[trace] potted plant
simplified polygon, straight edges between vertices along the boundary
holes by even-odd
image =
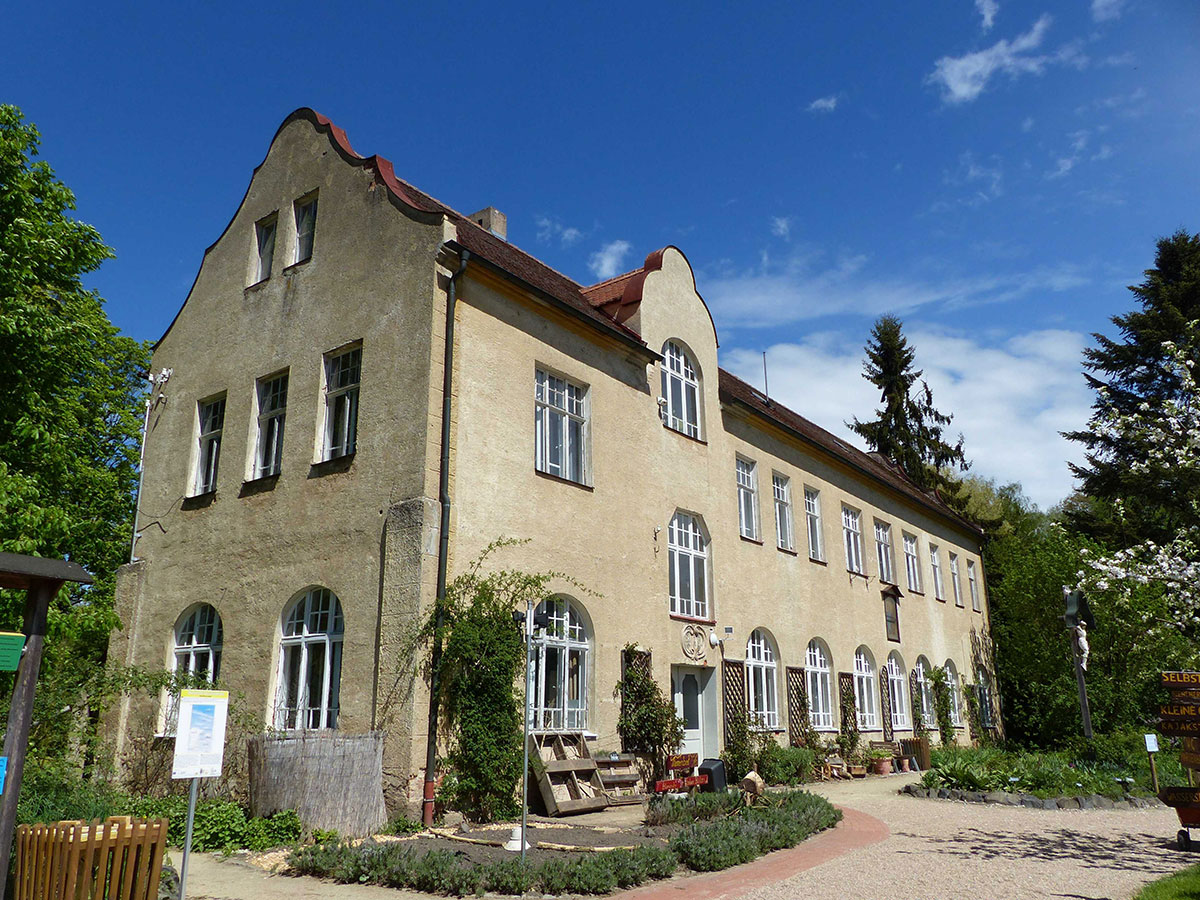
[[[869,756],[870,768],[872,773],[878,775],[887,775],[892,773],[892,756],[890,751],[879,749],[881,750],[871,750]]]

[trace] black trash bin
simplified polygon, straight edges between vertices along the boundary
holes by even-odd
[[[727,782],[724,764],[722,760],[709,758],[702,761],[698,768],[699,775],[708,775],[708,783],[702,787],[702,790],[710,792],[724,792],[727,788]]]

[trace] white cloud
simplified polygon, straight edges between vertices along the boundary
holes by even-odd
[[[838,95],[835,94],[816,99],[809,104],[807,108],[807,112],[817,112],[826,113],[833,112],[837,107],[839,100]]]
[[[1079,369],[1085,336],[1078,332],[1058,330],[1030,331],[991,344],[981,338],[925,328],[906,328],[906,334],[916,351],[916,365],[923,369],[938,408],[955,416],[948,433],[954,438],[961,431],[974,474],[1022,483],[1028,495],[1045,508],[1063,499],[1073,487],[1066,461],[1081,461],[1080,447],[1062,438],[1058,432],[1085,427],[1092,399]],[[827,332],[812,333],[799,343],[776,344],[767,349],[771,396],[858,447],[862,443],[843,423],[857,415],[861,419],[871,418],[878,403],[878,390],[861,376],[862,345],[868,335]],[[762,366],[761,350],[734,348],[722,354],[722,365],[752,383],[761,386]]]
[[[772,235],[783,238],[788,238],[790,234],[790,225],[791,221],[790,217],[772,217],[770,226]]]
[[[970,194],[963,200],[969,205],[978,205],[999,197],[1002,193],[1003,172],[998,157],[992,156],[988,162],[978,160],[972,152],[968,151],[960,154],[958,168],[945,173],[942,180],[948,185],[970,188]]]
[[[982,18],[981,26],[984,31],[990,30],[994,23],[994,20],[999,9],[999,4],[994,0],[975,0],[975,6],[977,10]]]
[[[590,256],[588,265],[593,274],[601,280],[609,279],[624,271],[624,259],[632,249],[632,245],[628,241],[622,240],[615,240],[604,245]]]
[[[1086,151],[1090,142],[1091,132],[1085,129],[1071,133],[1069,137],[1071,142],[1069,153],[1057,159],[1054,168],[1047,172],[1045,178],[1050,179],[1057,179],[1070,173],[1086,157],[1093,161],[1101,161],[1109,159],[1114,153],[1108,144],[1103,145],[1093,154],[1088,157]],[[1100,131],[1106,130],[1101,126]]]
[[[1040,46],[1052,22],[1050,15],[1042,15],[1027,32],[1010,41],[1003,39],[988,48],[958,57],[945,56],[937,61],[933,72],[925,80],[941,88],[943,101],[949,104],[965,103],[976,99],[986,88],[992,77],[1002,73],[1014,78],[1027,74],[1040,75],[1050,63],[1086,65],[1087,59],[1076,44],[1068,45],[1053,54],[1033,54]]]
[[[1092,0],[1091,5],[1091,14],[1094,20],[1098,22],[1110,21],[1119,18],[1122,12],[1126,0]]]
[[[546,243],[551,242],[557,239],[565,247],[571,246],[578,242],[585,234],[578,228],[565,226],[557,220],[544,216],[539,216],[534,220],[537,228],[536,237],[539,242]]]
[[[1035,123],[1034,117],[1026,117],[1021,124],[1021,132],[1027,133],[1031,131]]]

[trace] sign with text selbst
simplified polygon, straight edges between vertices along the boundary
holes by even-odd
[[[1188,671],[1165,671],[1160,673],[1162,687],[1173,690],[1200,689],[1200,672]]]
[[[228,707],[228,692],[213,690],[181,690],[178,708],[178,720],[171,778],[182,779],[219,776],[221,772]]]

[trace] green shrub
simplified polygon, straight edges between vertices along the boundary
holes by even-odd
[[[537,872],[536,881],[538,888],[543,894],[558,895],[566,893],[569,889],[570,882],[569,865],[565,860],[552,859],[544,862]]]
[[[254,817],[247,820],[242,845],[247,849],[254,851],[261,851],[298,842],[301,837],[303,829],[299,816],[294,810],[282,810],[269,817]]]
[[[535,883],[536,877],[533,867],[519,858],[495,862],[481,868],[481,882],[484,889],[495,893],[521,895],[531,890]]]
[[[659,777],[664,772],[666,757],[678,747],[683,737],[683,720],[677,715],[673,701],[664,695],[648,668],[648,655],[630,643],[624,647],[622,655],[623,665],[622,678],[616,686],[614,694],[619,696],[621,701],[617,727],[617,731],[625,751],[649,755],[653,766],[653,777]]]
[[[648,846],[644,846],[632,851],[642,867],[646,880],[656,880],[671,877],[677,866],[676,856],[668,850],[663,848]]]
[[[418,833],[425,830],[425,826],[421,821],[411,819],[405,815],[401,815],[396,818],[389,821],[384,829],[384,833],[395,835],[402,835]]]
[[[696,871],[716,871],[746,862],[759,855],[757,840],[749,834],[743,822],[734,820],[726,820],[702,825],[688,826],[675,834],[670,841],[670,848],[684,865]]]
[[[664,796],[654,797],[649,801],[645,815],[645,823],[652,826],[659,825],[685,823],[707,820],[720,816],[727,815],[740,810],[744,803],[740,790],[732,790],[718,793],[697,793],[683,799],[676,799]]]
[[[127,799],[111,785],[103,781],[84,781],[64,767],[44,760],[31,760],[24,770],[17,810],[17,824],[51,823],[64,820],[78,820],[89,821],[119,814]]]
[[[346,870],[349,856],[359,855],[361,850],[339,841],[318,843],[295,848],[288,855],[287,862],[290,874],[323,877],[331,877],[334,870]]]
[[[783,747],[770,740],[758,755],[757,771],[767,784],[796,786],[810,779],[815,765],[816,756],[813,750],[806,747]]]
[[[1128,755],[1134,745],[1126,737],[1099,741],[1094,749],[1083,748],[1088,755],[1082,758],[1065,751],[1017,752],[988,748],[938,748],[932,752],[932,767],[923,777],[923,786],[976,791],[1002,790],[1031,793],[1041,797],[1098,794],[1114,797],[1122,796],[1128,790],[1149,791],[1148,766],[1144,772],[1137,765],[1145,756],[1144,747],[1130,759]],[[1168,768],[1174,762],[1169,754],[1164,754]]]

